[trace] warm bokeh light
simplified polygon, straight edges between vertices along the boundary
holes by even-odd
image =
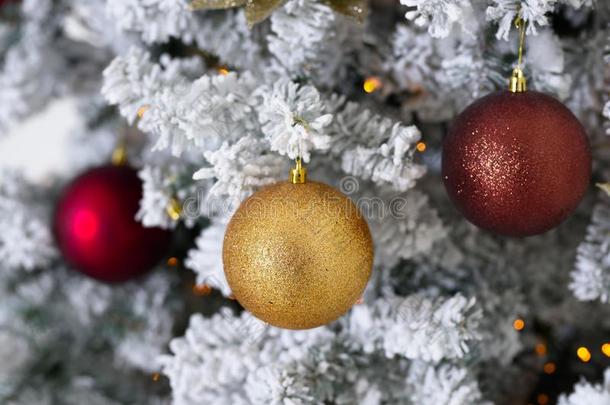
[[[416,146],[417,151],[422,152],[424,152],[426,150],[427,146],[424,142],[418,142]]]
[[[382,84],[379,78],[375,77],[371,77],[369,78],[368,78],[364,81],[363,88],[366,93],[372,93],[377,90],[382,86]]]
[[[582,362],[589,362],[591,358],[591,354],[589,350],[585,347],[579,347],[577,350],[577,355]]]
[[[153,373],[152,376],[152,380],[155,382],[159,381],[160,377],[160,373]]]
[[[549,362],[543,365],[543,371],[547,374],[552,374],[556,371],[556,367],[555,363],[551,362]]]
[[[227,68],[223,67],[219,67],[217,70],[219,74],[225,76],[229,74],[229,70]]]
[[[601,346],[601,350],[602,352],[605,356],[610,357],[610,343],[605,343]]]
[[[535,351],[537,355],[542,357],[542,356],[546,355],[547,351],[546,345],[542,343],[538,343],[535,347]]]
[[[549,399],[548,395],[544,394],[539,394],[537,397],[537,401],[539,405],[544,405],[548,404],[549,400]]]
[[[212,288],[206,284],[198,284],[193,286],[193,293],[197,296],[206,296],[212,293]]]
[[[179,262],[177,258],[175,257],[170,257],[167,261],[167,265],[171,267],[173,267],[177,266]]]
[[[137,112],[137,116],[140,118],[142,118],[145,113],[149,110],[150,106],[149,105],[145,105],[141,107],[140,107]]]
[[[524,329],[525,325],[525,321],[521,319],[517,319],[513,322],[513,326],[515,330],[520,331]]]

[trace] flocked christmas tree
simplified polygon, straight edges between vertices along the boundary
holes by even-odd
[[[0,133],[19,135],[19,124],[64,96],[79,100],[78,122],[65,155],[70,173],[34,183],[16,170],[3,169],[0,178],[0,402],[4,404],[448,404],[610,404],[610,216],[608,140],[610,60],[610,8],[603,0],[378,0],[364,1],[302,0],[273,1],[151,0],[0,0]],[[449,200],[441,174],[442,143],[454,118],[469,104],[496,90],[508,91],[508,79],[518,63],[518,20],[526,35],[523,68],[529,90],[552,95],[568,107],[584,127],[592,155],[592,178],[587,188],[588,161],[579,160],[587,192],[568,220],[546,233],[522,239],[499,236],[471,225]],[[371,277],[361,297],[349,311],[325,326],[297,331],[267,325],[240,306],[244,292],[234,295],[223,267],[223,240],[232,216],[244,200],[276,182],[285,182],[295,159],[302,159],[311,180],[323,182],[351,198],[365,217],[374,248]],[[138,224],[123,219],[125,227],[163,228],[172,235],[172,243],[149,253],[151,259],[167,247],[166,257],[146,274],[119,284],[104,283],[114,277],[89,277],[58,240],[58,203],[86,168],[108,166],[113,152],[125,152],[141,181],[118,194],[111,180],[100,199],[97,186],[85,189],[95,195],[75,208],[64,232],[71,233],[71,248],[90,258],[101,251],[96,232],[107,232],[117,244],[128,231],[109,231],[97,203],[110,215],[135,192],[140,202],[128,212]],[[535,157],[526,164],[507,142],[510,162],[487,159],[475,174],[478,184],[493,180],[495,194],[467,194],[477,206],[514,197],[523,189],[550,190],[548,181],[534,184],[525,174],[514,188],[496,187],[513,172],[537,171],[536,150],[546,144],[516,145]],[[306,249],[262,250],[239,270],[260,271],[279,256],[285,272],[301,270],[314,254],[341,252],[329,243],[342,238],[331,232]],[[291,309],[307,304],[323,310],[329,301],[313,301],[333,287],[309,284],[302,301],[275,286],[250,284],[246,294],[268,289],[287,299]],[[511,207],[512,218],[546,214],[550,207],[531,203],[527,210]],[[506,156],[494,142],[481,148],[501,159]],[[129,252],[119,266],[98,270],[113,275],[136,254]],[[523,115],[523,125],[538,129],[542,123]],[[335,278],[338,295],[351,280]],[[313,221],[323,236],[332,227]],[[256,233],[264,240],[268,229],[263,223]],[[545,203],[559,200],[549,191]],[[559,207],[562,219],[572,207]],[[571,171],[557,165],[557,176]]]

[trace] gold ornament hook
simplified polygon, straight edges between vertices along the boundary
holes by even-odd
[[[169,202],[166,208],[166,212],[169,217],[174,221],[178,221],[181,217],[182,213],[182,207],[180,202],[177,198],[173,197],[172,197]]]
[[[127,162],[127,152],[126,143],[123,137],[115,148],[112,153],[111,159],[111,163],[116,166],[124,166]]]
[[[518,93],[527,91],[527,80],[522,69],[523,56],[525,43],[525,38],[527,22],[521,18],[520,13],[520,9],[514,22],[515,26],[519,29],[519,39],[518,58],[518,62],[517,67],[513,69],[513,72],[510,79],[509,90],[514,93]]]
[[[296,163],[295,168],[290,170],[290,182],[293,184],[301,184],[306,183],[307,172],[306,168],[302,166],[302,160],[300,156],[296,157]]]
[[[124,132],[121,136],[120,134],[119,140],[111,155],[111,161],[113,165],[119,166],[127,164],[128,162],[127,143],[128,131],[125,127]],[[137,117],[136,121],[141,120],[146,112],[150,109],[151,105],[142,105],[137,111]]]

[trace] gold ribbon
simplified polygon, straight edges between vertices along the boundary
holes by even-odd
[[[286,0],[193,0],[190,4],[191,9],[195,10],[202,9],[224,9],[245,6],[245,13],[249,25],[252,26],[268,18],[272,12],[283,4]],[[324,4],[328,5],[336,12],[356,19],[361,22],[363,22],[368,12],[367,0],[319,0]]]

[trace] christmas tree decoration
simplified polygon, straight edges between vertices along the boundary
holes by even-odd
[[[218,10],[191,11],[190,0],[0,0],[0,230],[0,404],[367,404],[556,404],[561,405],[610,404],[610,282],[610,79],[610,1],[457,0],[223,0],[200,2]],[[455,201],[487,202],[479,211],[515,212],[529,225],[552,213],[551,203],[570,208],[566,197],[576,193],[581,160],[571,160],[578,147],[567,142],[583,135],[566,135],[574,117],[543,94],[553,95],[570,109],[584,127],[592,148],[594,195],[587,195],[567,223],[534,238],[511,238],[481,230],[457,212]],[[467,146],[446,147],[449,157],[463,155],[456,169],[446,168],[446,176],[479,183],[451,201],[442,178],[442,137],[458,114],[509,75],[518,50],[504,41],[526,35],[513,27],[516,15],[528,21],[528,68],[515,70],[509,91],[485,100],[480,115],[460,119]],[[122,284],[104,283],[82,273],[95,269],[99,280],[120,266],[104,265],[111,256],[121,265],[137,256],[150,260],[164,249],[123,241],[125,235],[151,232],[132,223],[135,211],[123,216],[120,211],[139,198],[130,193],[143,189],[134,221],[144,226],[172,230],[171,249],[149,273]],[[73,179],[87,170],[119,170],[105,166],[117,139],[117,129],[128,125],[125,135],[141,184],[130,169],[100,188],[101,179]],[[82,182],[74,220],[57,219],[69,182]],[[286,182],[287,160],[299,158],[317,165],[310,183],[298,168]],[[92,236],[108,226],[119,230],[104,244]],[[363,25],[355,21],[359,4],[372,10]],[[353,213],[347,197],[365,214],[366,226]],[[126,165],[125,149],[118,149],[112,162]],[[97,196],[86,201],[82,194],[96,183]],[[513,170],[517,172],[518,189],[507,188]],[[477,131],[487,135],[477,141],[467,138]],[[247,16],[253,21],[268,18],[250,29]],[[58,233],[69,242],[60,250]],[[495,194],[483,185],[504,187]],[[467,177],[458,169],[473,166]],[[548,195],[536,201],[539,188]]]
[[[142,193],[142,185],[136,170],[126,165],[109,165],[92,169],[77,177],[64,191],[57,206],[54,218],[54,229],[58,245],[66,261],[79,271],[93,278],[110,283],[127,281],[147,272],[163,257],[169,246],[171,233],[159,228],[145,228],[135,220]]]
[[[278,183],[265,187],[244,201],[231,219],[224,237],[223,260],[225,274],[234,295],[241,305],[257,317],[272,325],[289,329],[306,329],[321,326],[335,320],[351,308],[361,296],[370,276],[373,262],[373,245],[368,226],[358,209],[345,195],[325,184],[307,181],[305,170],[298,159],[297,167],[291,171],[291,181]]]
[[[502,91],[483,97],[468,107],[455,119],[443,143],[442,175],[449,197],[466,218],[479,227],[506,236],[523,237],[543,233],[560,224],[577,206],[588,188],[591,175],[591,154],[588,140],[583,127],[571,111],[556,99],[541,93],[527,90],[527,83],[521,67],[525,25],[520,23],[521,33],[519,53],[519,63],[510,80],[509,91]]]
[[[250,27],[267,19],[273,11],[284,4],[286,0],[195,0],[190,3],[190,7],[194,10],[203,9],[224,9],[245,6],[246,18]],[[367,1],[362,0],[323,0],[322,3],[328,5],[336,12],[354,18],[361,22],[365,19],[368,9]]]

